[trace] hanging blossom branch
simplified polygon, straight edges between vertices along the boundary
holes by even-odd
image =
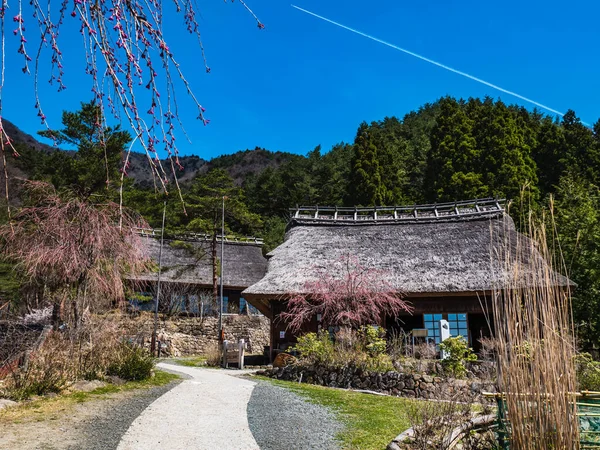
[[[146,269],[148,260],[141,239],[135,230],[148,225],[142,219],[126,211],[122,212],[117,204],[110,202],[92,205],[77,198],[66,198],[58,194],[53,186],[43,182],[26,181],[24,186],[33,205],[24,207],[14,216],[13,226],[7,225],[0,227],[0,254],[15,261],[29,280],[39,282],[52,291],[63,287],[79,284],[84,280],[88,287],[99,295],[117,299],[123,298],[123,275],[129,273],[137,273]]]
[[[58,92],[66,89],[60,35],[63,26],[76,23],[81,36],[85,55],[85,73],[90,77],[95,104],[100,106],[98,129],[106,128],[106,109],[114,117],[128,123],[144,149],[157,187],[168,193],[169,173],[174,177],[179,192],[176,171],[181,169],[175,137],[175,120],[186,134],[177,110],[176,83],[180,83],[198,110],[197,117],[205,126],[211,121],[205,117],[205,109],[200,103],[169,46],[163,33],[163,8],[171,8],[182,16],[186,31],[197,38],[206,72],[210,73],[197,20],[197,7],[194,0],[172,0],[172,3],[160,0],[50,0],[42,3],[38,0],[30,0],[25,6],[22,0],[18,0],[17,14],[11,17],[15,27],[12,33],[18,41],[17,51],[23,58],[22,72],[29,75],[32,58],[28,50],[26,22],[32,17],[39,30],[40,40],[34,63],[34,83],[35,109],[42,124],[48,126],[39,96],[39,73],[43,51],[48,48],[50,55],[50,84],[57,86]],[[5,28],[10,0],[1,0],[0,25],[2,44],[0,94],[0,128],[2,157],[10,149],[16,158],[18,154],[2,125],[2,90],[4,86],[5,56]],[[170,161],[168,171],[162,165],[157,151],[161,145]],[[265,27],[243,0],[238,0],[256,21],[259,29]],[[122,173],[127,176],[131,147],[123,159]],[[139,98],[143,98],[147,106],[142,107]],[[160,96],[166,91],[166,99]]]
[[[412,307],[402,299],[404,294],[388,282],[389,274],[385,271],[364,267],[355,256],[347,254],[342,256],[326,269],[317,269],[315,276],[316,281],[305,282],[304,292],[292,295],[288,302],[287,311],[280,314],[280,318],[288,323],[288,329],[295,333],[301,330],[303,325],[310,322],[317,314],[321,314],[321,324],[326,328],[330,326],[346,326],[357,328],[363,325],[376,324],[385,316],[397,317],[401,312],[412,312]]]

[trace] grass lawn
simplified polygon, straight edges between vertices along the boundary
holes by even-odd
[[[371,449],[383,450],[393,438],[411,426],[408,414],[421,406],[423,401],[394,397],[373,395],[312,385],[289,382],[260,377],[271,382],[276,385],[286,388],[308,399],[312,402],[325,406],[334,411],[347,428],[340,436],[344,449],[372,450]]]
[[[203,356],[196,357],[188,357],[173,359],[169,359],[169,363],[171,360],[174,364],[190,367],[201,367],[206,365],[207,358]]]
[[[15,422],[36,416],[43,417],[66,409],[75,404],[97,399],[100,400],[110,398],[112,394],[146,388],[150,388],[165,385],[175,380],[180,378],[178,375],[155,369],[155,376],[146,380],[127,382],[121,385],[109,384],[105,386],[89,392],[78,392],[50,397],[44,397],[27,402],[22,403],[16,406],[0,410],[0,423],[5,422]]]

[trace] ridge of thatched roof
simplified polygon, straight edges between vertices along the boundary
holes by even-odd
[[[523,279],[533,280],[533,271],[540,266],[541,257],[533,245],[522,244],[530,240],[516,231],[513,220],[500,208],[493,212],[456,216],[451,220],[391,221],[387,223],[374,220],[362,221],[360,226],[339,221],[320,222],[316,220],[292,218],[283,244],[268,254],[269,262],[267,273],[262,279],[244,291],[244,295],[249,299],[280,298],[293,293],[305,293],[307,283],[315,281],[323,269],[331,271],[339,259],[349,255],[355,256],[362,266],[383,271],[389,285],[408,295],[434,295],[488,292],[508,285],[515,286],[514,280],[500,261],[504,252],[519,254]],[[569,285],[569,279],[557,274],[555,279],[559,285]]]
[[[505,214],[505,200],[490,198],[464,201],[407,206],[340,207],[316,206],[299,206],[290,209],[291,219],[287,228],[297,225],[364,225],[410,223],[448,222],[488,218],[496,218]]]
[[[162,266],[161,281],[199,285],[205,287],[212,287],[212,272],[211,241],[206,239],[190,240],[186,241],[170,239],[165,239],[162,252]],[[251,242],[240,242],[226,241],[224,245],[223,274],[224,287],[243,289],[259,281],[266,274],[267,261],[262,254],[262,246]],[[149,255],[157,264],[159,259],[160,245],[160,238],[146,235],[142,240],[146,246]],[[130,278],[135,281],[144,281],[155,282],[157,278],[157,272],[149,272]],[[221,258],[221,245],[220,241],[217,245],[217,256],[219,262]]]

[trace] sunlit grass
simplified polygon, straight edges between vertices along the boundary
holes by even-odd
[[[384,450],[392,439],[411,426],[409,413],[424,403],[421,401],[389,396],[380,396],[318,386],[270,379],[261,377],[276,385],[290,390],[314,403],[325,406],[334,412],[339,420],[346,426],[345,430],[338,436],[344,449],[377,450]]]
[[[203,356],[199,356],[197,357],[193,357],[179,358],[172,360],[175,364],[190,367],[203,367],[207,365],[207,358]]]
[[[32,420],[36,421],[45,420],[53,420],[57,419],[59,413],[63,413],[77,404],[92,400],[101,400],[111,398],[113,394],[130,391],[137,389],[143,389],[166,385],[175,380],[181,378],[177,375],[159,370],[155,370],[155,376],[146,380],[127,382],[121,385],[109,384],[89,392],[77,392],[61,395],[54,397],[44,397],[36,400],[25,402],[16,406],[0,410],[0,423],[7,423],[11,422],[16,423]]]

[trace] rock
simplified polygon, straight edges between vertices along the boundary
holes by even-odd
[[[282,368],[295,363],[297,362],[297,359],[293,356],[289,354],[285,353],[279,353],[273,362],[273,367],[280,368]]]
[[[432,383],[434,380],[434,378],[428,375],[424,375],[423,374],[422,379],[425,383]]]
[[[84,380],[80,380],[72,384],[68,389],[69,392],[90,392],[97,389],[107,386],[107,383],[99,380],[88,381]]]
[[[17,405],[17,402],[7,399],[0,399],[0,410],[13,406]]]
[[[125,384],[126,381],[123,379],[117,376],[109,376],[107,379],[111,384],[119,386]],[[151,372],[154,374],[154,371]]]

